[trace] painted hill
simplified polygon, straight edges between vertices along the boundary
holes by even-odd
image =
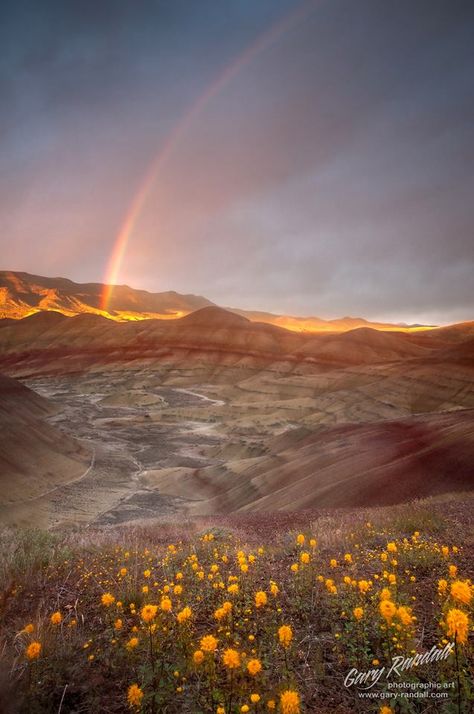
[[[89,450],[45,421],[55,410],[49,402],[16,380],[0,375],[0,487],[0,515],[2,507],[11,506],[18,502],[23,502],[25,492],[33,499],[61,484],[79,477],[87,468],[90,458]]]
[[[474,489],[474,409],[442,414],[436,414],[369,424],[345,424],[333,427],[325,427],[308,435],[306,430],[291,432],[269,446],[269,453],[261,457],[237,460],[222,465],[196,470],[174,469],[152,472],[147,476],[147,483],[164,494],[171,493],[187,500],[190,515],[252,511],[295,510],[319,507],[324,508],[384,505],[399,503],[430,495]]]
[[[117,322],[98,315],[85,313],[71,318],[56,312],[39,312],[21,320],[9,321],[0,330],[0,369],[9,374],[24,376],[29,374],[89,369],[92,365],[187,364],[190,368],[202,364],[231,368],[264,369],[286,375],[295,370],[301,373],[315,373],[328,368],[421,361],[465,362],[472,359],[474,347],[470,322],[447,331],[434,329],[424,333],[382,332],[369,328],[362,328],[338,334],[317,334],[297,333],[277,326],[252,321],[216,306],[208,306],[179,319]]]

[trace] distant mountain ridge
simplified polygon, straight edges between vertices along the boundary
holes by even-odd
[[[17,271],[0,271],[0,319],[22,319],[39,312],[58,312],[70,317],[86,313],[98,315],[120,322],[154,319],[173,319],[182,317],[206,307],[218,307],[204,296],[178,293],[174,291],[155,293],[120,285],[114,287],[106,309],[102,303],[102,296],[106,287],[103,283],[78,283],[62,277],[45,277]],[[396,324],[372,322],[359,317],[346,317],[328,320],[317,317],[303,317],[274,314],[266,312],[224,308],[236,315],[242,316],[253,322],[264,322],[296,332],[345,332],[360,327],[367,327],[386,331],[415,330],[424,329],[422,325],[402,326]]]
[[[99,314],[118,321],[135,319],[179,317],[204,307],[212,305],[212,302],[201,296],[179,294],[173,291],[158,293],[152,293],[142,290],[137,290],[124,285],[114,287],[108,310],[104,310],[101,305],[105,285],[101,283],[87,283],[81,284],[62,277],[52,278],[28,274],[24,272],[0,271],[0,318],[11,318],[20,319],[40,311],[53,311],[60,312],[68,316],[73,316],[83,313]]]

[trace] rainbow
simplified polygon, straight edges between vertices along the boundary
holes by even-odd
[[[108,311],[114,288],[117,282],[123,260],[130,238],[152,188],[159,174],[182,137],[195,119],[210,101],[214,97],[247,65],[260,53],[269,47],[285,33],[304,19],[312,12],[318,0],[305,0],[305,1],[259,36],[255,42],[247,48],[222,71],[212,83],[196,100],[178,122],[166,139],[149,166],[126,212],[115,240],[106,268],[100,306],[103,311]]]

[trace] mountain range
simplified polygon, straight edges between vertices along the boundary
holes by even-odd
[[[106,285],[99,283],[77,283],[62,277],[53,278],[12,271],[0,271],[0,319],[21,319],[40,312],[49,311],[59,312],[67,316],[75,316],[81,314],[96,314],[119,322],[152,319],[172,319],[184,316],[201,308],[216,305],[205,297],[171,291],[153,293],[118,284],[110,291]],[[226,308],[231,312],[238,314],[252,321],[268,323],[298,332],[342,332],[360,327],[370,327],[380,330],[419,330],[421,325],[400,325],[388,323],[372,322],[359,317],[346,317],[330,320],[326,320],[319,317],[302,317],[274,314],[261,311],[251,311],[234,308]],[[104,294],[111,295],[104,307]]]

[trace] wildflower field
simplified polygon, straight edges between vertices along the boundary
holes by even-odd
[[[474,500],[435,501],[397,508],[331,515],[307,513],[192,521],[183,523],[53,534],[32,531],[2,532],[2,635],[1,712],[39,712],[115,713],[124,712],[215,714],[328,712],[470,712],[474,710],[473,653],[472,517]],[[388,671],[397,657],[413,658],[406,670],[387,679],[384,675],[369,689],[366,681],[353,682],[356,672]],[[444,659],[416,664],[415,655],[451,645],[450,654]],[[391,694],[390,682],[407,683]],[[400,692],[426,692],[409,698]]]

